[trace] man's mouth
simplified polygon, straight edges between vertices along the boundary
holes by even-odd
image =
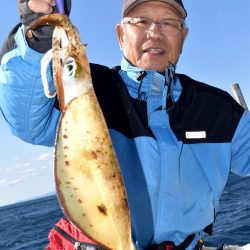
[[[165,52],[165,50],[157,48],[146,48],[148,49],[144,49],[143,52],[144,53],[159,54],[164,54]]]

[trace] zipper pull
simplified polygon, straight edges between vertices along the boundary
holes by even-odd
[[[74,246],[74,250],[80,250],[81,249],[81,245],[80,242],[75,242]]]

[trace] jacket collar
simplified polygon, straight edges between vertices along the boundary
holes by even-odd
[[[137,79],[143,71],[147,73],[147,75],[157,75],[157,74],[161,75],[165,77],[167,83],[169,83],[171,75],[174,78],[176,66],[172,66],[170,67],[165,69],[164,74],[161,73],[155,70],[145,70],[142,68],[137,67],[132,65],[125,57],[123,57],[121,63],[121,70],[122,70],[128,73],[133,80],[138,81]]]
[[[159,102],[166,104],[166,97],[170,96],[171,103],[177,101],[182,91],[182,87],[178,77],[175,73],[175,67],[166,68],[164,74],[158,72],[154,70],[145,70],[141,68],[136,67],[132,65],[123,57],[121,64],[120,74],[123,80],[126,85],[131,96],[136,99],[140,99],[147,100],[149,96],[157,99],[157,103],[156,106],[161,104]]]

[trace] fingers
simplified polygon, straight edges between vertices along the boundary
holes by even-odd
[[[53,6],[55,6],[55,1],[53,0],[29,0],[28,2],[28,6],[30,10],[36,13],[40,13],[49,14],[53,12]]]

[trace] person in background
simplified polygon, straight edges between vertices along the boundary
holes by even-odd
[[[188,31],[185,21],[187,13],[181,0],[123,0],[122,18],[116,29],[118,40],[122,53],[121,65],[112,69],[102,65],[90,64],[94,87],[107,124],[120,166],[128,198],[132,227],[132,238],[137,250],[172,249],[190,249],[199,248],[200,239],[204,232],[211,234],[220,199],[230,171],[242,176],[250,176],[250,116],[229,94],[219,89],[193,79],[183,74],[176,73],[176,68]],[[36,39],[28,40],[24,34],[27,25],[41,15],[57,11],[54,0],[19,0],[18,4],[21,24],[14,29],[3,46],[0,76],[0,109],[13,134],[29,143],[53,147],[60,112],[56,98],[48,99],[44,94],[40,77],[40,61],[46,51],[51,48],[51,38],[53,29],[49,27],[42,27],[32,33]],[[50,233],[50,243],[47,249],[70,249],[66,246],[75,240],[85,242],[83,246],[101,250],[98,244],[88,238],[70,223],[63,218]],[[70,12],[70,0],[65,2],[66,14]]]

